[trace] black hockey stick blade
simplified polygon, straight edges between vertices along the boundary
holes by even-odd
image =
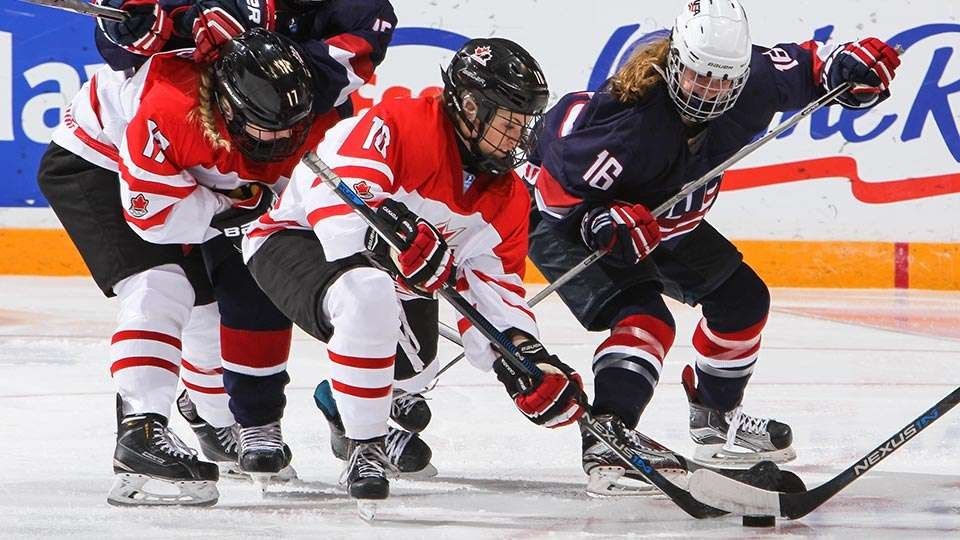
[[[116,21],[125,21],[129,15],[126,11],[106,6],[102,6],[89,3],[83,0],[21,0],[23,2],[55,8],[100,18]]]
[[[932,423],[943,416],[960,402],[960,386],[951,393],[851,466],[827,482],[811,490],[798,493],[779,493],[752,487],[706,469],[695,471],[690,477],[688,488],[697,499],[739,515],[763,516],[768,515],[797,519],[813,511],[898,449]]]

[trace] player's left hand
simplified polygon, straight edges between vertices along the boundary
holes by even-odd
[[[587,401],[583,388],[581,377],[571,368],[559,360],[558,356],[549,354],[539,342],[532,338],[517,345],[521,355],[542,370],[544,376],[538,381],[532,381],[529,377],[519,374],[504,358],[498,358],[493,365],[494,370],[518,409],[533,423],[550,428],[562,427],[577,421],[585,411]]]
[[[850,82],[855,84],[852,89],[838,96],[837,100],[846,108],[864,108],[876,105],[890,96],[889,86],[895,75],[895,70],[900,65],[899,52],[877,38],[870,37],[859,41],[839,45],[828,57],[823,68],[822,77],[823,87],[828,91],[844,83]]]
[[[161,51],[173,33],[173,23],[165,11],[160,8],[158,0],[99,0],[99,5],[121,9],[129,15],[124,21],[115,21],[103,18],[98,18],[97,23],[100,29],[109,40],[126,50],[139,55],[148,56]]]
[[[220,230],[234,245],[239,252],[243,236],[250,225],[263,214],[269,210],[274,200],[274,192],[268,187],[255,183],[242,185],[226,194],[233,202],[230,208],[214,215],[210,225],[214,228]]]
[[[194,60],[200,62],[214,62],[219,56],[220,48],[235,37],[241,34],[246,30],[244,12],[233,0],[197,0],[186,18],[193,17],[191,29],[195,44]]]

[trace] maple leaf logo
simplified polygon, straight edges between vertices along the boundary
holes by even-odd
[[[149,203],[148,199],[143,196],[143,194],[139,194],[135,197],[132,197],[130,203],[129,212],[132,216],[140,218],[147,214],[147,208]]]

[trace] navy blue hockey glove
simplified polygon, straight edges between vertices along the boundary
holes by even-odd
[[[502,358],[498,358],[493,365],[493,369],[518,409],[533,423],[550,428],[562,427],[577,421],[584,413],[587,402],[581,378],[573,369],[561,362],[557,356],[549,354],[539,342],[532,338],[517,345],[522,358],[528,360],[543,371],[543,377],[538,381],[534,381],[529,377],[518,373],[511,364]]]
[[[402,283],[416,293],[431,296],[438,290],[443,287],[454,274],[453,256],[441,234],[435,227],[412,212],[403,203],[386,198],[377,210],[377,214],[387,227],[401,239],[401,249],[396,253],[382,237],[372,228],[368,229],[365,238],[366,246],[376,261],[391,271],[399,274]]]
[[[581,236],[586,245],[592,250],[603,250],[607,252],[603,260],[622,265],[634,265],[651,253],[660,244],[661,232],[655,217],[642,205],[615,204],[608,208],[599,207],[587,212],[581,223]]]
[[[269,187],[256,184],[245,184],[225,194],[235,201],[230,208],[215,215],[211,221],[211,227],[220,230],[239,252],[243,237],[253,222],[269,210],[274,201],[274,193]]]
[[[173,33],[173,23],[169,16],[160,8],[158,0],[99,0],[99,5],[120,9],[128,13],[128,17],[123,21],[115,21],[97,17],[97,23],[100,29],[109,40],[127,51],[144,56],[148,56],[161,51]]]
[[[900,65],[899,53],[881,40],[871,37],[860,41],[843,44],[834,49],[825,61],[822,72],[822,86],[828,91],[847,82],[856,84],[852,89],[838,96],[837,101],[847,108],[866,108],[881,102],[890,96],[889,86],[895,75],[895,70]]]

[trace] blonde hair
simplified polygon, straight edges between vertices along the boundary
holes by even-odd
[[[639,49],[632,54],[625,64],[610,80],[608,84],[608,90],[615,98],[624,103],[631,103],[639,101],[652,86],[662,79],[662,70],[665,66],[669,48],[669,38],[655,41]]]
[[[197,91],[199,98],[199,105],[188,113],[188,120],[196,122],[202,127],[204,138],[208,140],[215,149],[223,149],[229,152],[231,147],[230,142],[221,135],[217,129],[213,109],[213,78],[211,74],[211,68],[207,68],[202,71],[200,75],[200,80]]]

